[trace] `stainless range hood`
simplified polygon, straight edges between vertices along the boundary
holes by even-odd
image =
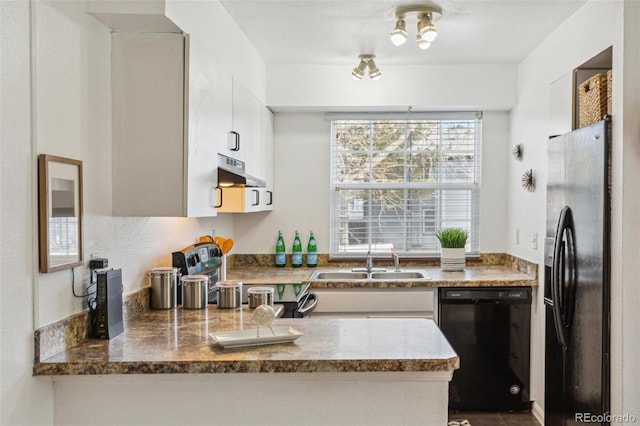
[[[265,181],[245,173],[245,164],[243,161],[231,158],[221,154],[218,154],[218,185],[223,187],[228,186],[258,187],[262,188],[267,186]]]

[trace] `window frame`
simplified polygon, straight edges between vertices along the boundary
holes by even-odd
[[[407,191],[424,189],[435,190],[457,189],[468,190],[471,198],[469,203],[470,215],[467,219],[470,229],[470,238],[467,244],[467,255],[474,256],[479,255],[479,238],[480,232],[479,223],[481,185],[482,145],[482,112],[434,112],[430,113],[347,113],[343,114],[335,113],[327,114],[325,118],[331,121],[330,190],[330,229],[329,254],[331,259],[344,259],[365,256],[368,250],[360,251],[340,251],[341,224],[348,221],[341,218],[338,211],[340,207],[340,190],[357,190],[394,189]],[[475,126],[473,148],[473,170],[474,180],[470,183],[426,183],[406,182],[406,172],[402,183],[388,182],[359,182],[343,183],[337,182],[337,166],[336,121],[368,121],[372,123],[380,120],[397,120],[404,121],[405,129],[408,121],[413,122],[423,120],[434,121],[461,121],[475,120]],[[403,257],[418,258],[434,258],[439,257],[440,249],[436,251],[402,252]],[[442,195],[438,195],[436,199],[435,214],[435,229],[439,229],[443,220],[441,213]],[[367,226],[367,246],[371,248],[372,242],[371,226],[373,222],[366,220]],[[424,234],[426,221],[424,220],[426,209],[420,213],[422,218],[418,232],[428,237],[429,233]],[[369,169],[371,172],[373,151],[370,145]],[[405,132],[404,146],[401,152],[407,153],[407,136]],[[371,250],[373,254],[382,254],[382,251]],[[369,138],[374,139],[373,132]],[[405,232],[409,226],[404,226]],[[405,196],[405,200],[410,199]]]

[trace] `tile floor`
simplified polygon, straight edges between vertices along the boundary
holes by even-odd
[[[449,420],[467,419],[472,426],[541,426],[540,424],[530,412],[459,412],[451,411],[449,414]]]

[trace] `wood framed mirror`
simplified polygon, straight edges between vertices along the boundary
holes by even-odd
[[[38,157],[39,243],[39,258],[40,272],[53,272],[81,265],[83,260],[82,237],[83,194],[82,175],[82,161],[42,154]]]

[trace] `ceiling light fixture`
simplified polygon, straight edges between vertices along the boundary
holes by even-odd
[[[424,5],[420,6],[410,6],[398,8],[396,14],[397,19],[395,28],[390,33],[391,40],[394,45],[398,46],[404,43],[408,37],[407,31],[405,29],[406,25],[405,21],[405,17],[409,15],[415,15],[417,19],[417,33],[416,42],[421,49],[428,49],[438,34],[438,29],[434,24],[442,15],[442,9],[434,5]]]
[[[352,70],[352,75],[355,80],[362,80],[367,72],[369,76],[372,80],[377,80],[381,77],[381,73],[374,61],[375,55],[368,54],[359,55],[360,62],[359,65]]]

